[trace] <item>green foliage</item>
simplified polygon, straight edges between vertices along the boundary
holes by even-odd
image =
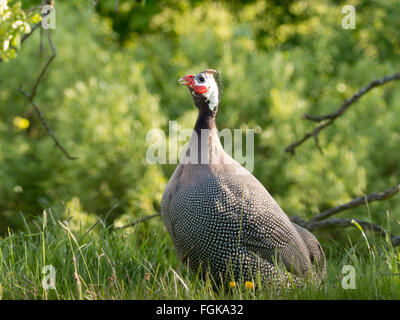
[[[146,133],[154,127],[168,131],[168,120],[177,120],[181,127],[192,128],[196,114],[188,92],[177,85],[177,79],[183,75],[209,68],[221,69],[225,86],[218,121],[219,129],[252,128],[256,129],[254,173],[289,215],[308,217],[360,195],[386,189],[399,183],[400,131],[397,118],[400,112],[400,83],[394,82],[376,89],[364,96],[330,127],[320,133],[320,142],[325,152],[322,156],[310,140],[298,149],[294,157],[283,153],[285,147],[311,129],[314,124],[300,119],[303,113],[322,114],[333,112],[343,101],[372,80],[399,70],[400,34],[397,25],[400,8],[398,1],[352,1],[357,10],[357,29],[347,30],[341,28],[341,7],[346,3],[338,1],[298,1],[278,3],[270,1],[185,1],[139,2],[121,1],[117,11],[112,0],[94,6],[89,2],[56,2],[57,28],[50,31],[57,50],[57,56],[40,85],[35,99],[57,137],[71,154],[80,157],[73,161],[66,159],[48,136],[24,97],[16,90],[22,81],[25,89],[32,86],[45,61],[39,54],[39,33],[35,33],[22,47],[18,59],[0,65],[0,152],[0,230],[4,232],[9,225],[20,227],[19,210],[28,215],[36,215],[42,206],[73,202],[89,214],[103,214],[116,203],[120,203],[109,218],[121,224],[138,217],[158,211],[163,188],[176,165],[151,165],[146,162]],[[380,223],[389,216],[393,230],[399,232],[400,201],[398,196],[388,201],[372,204],[341,214],[347,217],[365,218]]]
[[[10,0],[2,0],[0,3],[0,58],[7,61],[16,57],[16,52],[20,47],[21,39],[24,34],[31,32],[31,23],[35,24],[41,21],[41,17],[39,13],[29,12],[22,10],[20,1]]]
[[[56,149],[33,112],[29,110],[27,100],[16,90],[21,82],[28,88],[32,85],[44,62],[37,54],[37,33],[22,49],[22,57],[14,64],[1,65],[1,79],[10,79],[2,84],[1,105],[13,108],[1,108],[0,174],[2,178],[0,185],[0,206],[3,218],[1,224],[3,229],[17,217],[20,210],[28,214],[36,214],[42,204],[67,202],[74,197],[78,198],[86,211],[103,215],[114,203],[120,203],[111,218],[124,213],[130,216],[153,213],[158,208],[165,179],[157,166],[149,166],[146,161],[146,134],[149,129],[160,126],[165,119],[159,112],[158,97],[149,93],[143,75],[143,64],[132,61],[129,55],[120,53],[112,42],[113,32],[86,7],[80,8],[60,5],[57,10],[57,28],[52,35],[58,55],[39,87],[36,102],[44,114],[50,126],[64,146],[79,158],[74,161],[68,160]],[[37,64],[39,68],[32,68],[32,63]]]

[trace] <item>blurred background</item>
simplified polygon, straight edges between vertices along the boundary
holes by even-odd
[[[400,83],[393,82],[373,90],[364,96],[331,126],[320,133],[320,142],[325,154],[320,153],[311,139],[298,148],[295,155],[286,154],[283,149],[315,127],[315,123],[300,119],[304,113],[319,115],[333,112],[348,98],[373,79],[400,72],[400,2],[396,0],[337,1],[333,0],[265,1],[197,1],[193,0],[135,1],[70,1],[55,0],[56,29],[50,31],[57,55],[40,83],[35,100],[57,138],[76,160],[69,160],[54,144],[26,98],[18,90],[20,83],[27,90],[31,89],[50,52],[46,42],[47,52],[40,51],[40,33],[36,32],[21,45],[20,49],[0,62],[0,234],[6,233],[8,227],[17,230],[24,227],[24,217],[28,223],[45,208],[68,208],[68,213],[92,223],[117,203],[108,220],[120,225],[159,211],[162,192],[176,165],[151,165],[146,162],[146,135],[150,129],[159,128],[168,133],[168,120],[177,120],[180,128],[192,128],[197,114],[187,90],[177,85],[178,77],[210,68],[221,70],[224,83],[224,90],[217,122],[219,129],[255,129],[255,167],[253,173],[266,187],[288,215],[296,215],[307,219],[324,210],[348,201],[355,197],[390,188],[400,182]],[[400,197],[396,196],[387,201],[377,202],[340,214],[341,217],[357,217],[380,224],[388,218],[394,231],[399,231]],[[341,8],[348,3],[356,7],[356,29],[343,29]],[[23,11],[40,5],[41,1],[9,1],[9,8],[20,2]],[[342,236],[339,232],[328,236],[338,239]]]

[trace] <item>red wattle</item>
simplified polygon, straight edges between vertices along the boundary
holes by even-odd
[[[194,92],[198,94],[202,94],[207,92],[207,87],[205,86],[198,86],[197,85],[193,86],[193,88]]]

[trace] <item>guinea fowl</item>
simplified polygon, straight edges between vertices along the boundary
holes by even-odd
[[[200,268],[202,275],[209,271],[214,279],[225,281],[254,281],[259,275],[262,283],[273,281],[277,282],[289,280],[287,284],[300,282],[310,275],[319,282],[325,275],[325,255],[317,239],[307,230],[291,222],[287,216],[261,183],[250,173],[224,151],[219,138],[215,122],[220,99],[218,86],[215,77],[216,70],[208,69],[195,75],[189,75],[179,79],[179,83],[187,86],[199,111],[193,132],[183,157],[169,181],[162,198],[161,213],[166,228],[173,242],[178,257],[196,273]],[[281,267],[287,270],[282,272]]]

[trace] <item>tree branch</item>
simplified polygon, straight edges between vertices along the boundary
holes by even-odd
[[[102,223],[104,227],[106,226],[105,224],[107,219],[111,213],[119,204],[117,203],[110,209],[109,210],[106,214],[103,221],[102,216],[98,218],[94,224],[90,227],[89,228],[82,237],[79,238],[82,239],[88,235],[96,226],[99,222],[103,222]]]
[[[291,217],[291,221],[311,231],[336,227],[343,227],[356,226],[352,222],[353,219],[341,219],[333,218],[322,221],[310,221],[308,222],[304,220],[297,216]],[[373,231],[384,237],[387,235],[389,236],[393,246],[400,246],[400,236],[394,235],[382,227],[366,221],[354,219],[356,221],[365,229]]]
[[[318,136],[321,131],[331,124],[347,110],[350,106],[361,98],[365,94],[374,88],[383,85],[388,82],[400,79],[400,73],[397,73],[378,80],[374,80],[370,82],[367,86],[362,88],[355,94],[350,98],[343,102],[341,106],[334,112],[330,114],[319,116],[314,116],[307,114],[303,114],[303,119],[305,119],[316,122],[325,122],[316,127],[313,131],[307,133],[300,139],[296,141],[284,149],[286,153],[287,152],[293,154],[295,153],[295,149],[301,145],[307,140],[311,137],[314,137],[315,143],[317,147],[322,154],[322,150],[319,145],[318,140]]]
[[[49,66],[55,57],[56,55],[56,51],[52,42],[49,30],[46,30],[47,38],[53,55],[51,55],[42,69],[34,84],[32,91],[29,93],[23,90],[20,85],[19,91],[28,99],[34,110],[38,116],[44,127],[47,133],[54,141],[56,146],[65,154],[68,159],[73,160],[78,158],[70,155],[67,151],[62,145],[52,131],[48,125],[42,113],[39,108],[34,101],[37,91],[37,89],[41,81]]]
[[[348,202],[324,211],[316,216],[310,220],[311,222],[320,221],[329,217],[337,213],[359,206],[363,204],[372,202],[377,201],[382,201],[390,198],[396,194],[400,192],[400,185],[399,185],[378,193],[374,192],[366,196],[362,196],[355,198]]]
[[[327,218],[337,213],[348,210],[363,204],[376,201],[381,201],[386,200],[392,197],[396,194],[400,192],[400,185],[398,185],[386,190],[382,192],[374,192],[366,196],[358,197],[344,204],[329,209],[317,215],[309,221],[306,221],[297,216],[291,216],[291,221],[311,231],[322,229],[327,229],[335,227],[344,227],[353,226],[355,225],[351,222],[353,219],[344,219],[332,218],[325,220]],[[356,221],[364,228],[375,232],[383,236],[389,235],[393,246],[400,246],[400,237],[392,234],[381,226],[362,220],[354,219]]]

